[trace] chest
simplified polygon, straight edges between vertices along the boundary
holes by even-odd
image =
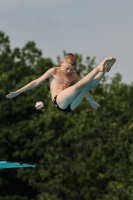
[[[59,71],[54,74],[54,79],[60,84],[70,85],[71,82],[74,81],[73,78],[74,80],[73,75],[74,74],[70,74],[66,76],[67,75],[63,74],[63,72]]]

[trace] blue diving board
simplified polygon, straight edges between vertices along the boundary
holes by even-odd
[[[11,168],[19,168],[32,167],[32,168],[36,166],[35,164],[32,164],[20,162],[8,161],[0,161],[0,169]]]

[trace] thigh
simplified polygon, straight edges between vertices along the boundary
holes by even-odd
[[[65,109],[69,104],[71,104],[76,97],[80,92],[74,84],[73,86],[71,86],[68,88],[64,90],[60,93],[58,95],[56,100],[58,105],[61,109]]]
[[[85,96],[85,95],[88,90],[85,88],[84,90],[80,91],[74,86],[72,86],[62,91],[57,97],[57,102],[58,106],[62,109],[65,109],[70,103],[70,107],[72,111],[73,110],[78,106]]]

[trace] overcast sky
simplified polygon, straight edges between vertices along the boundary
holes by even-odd
[[[116,57],[117,61],[109,74],[111,78],[117,71],[123,76],[122,81],[129,84],[133,81],[133,0],[0,0],[0,30],[10,37],[11,45],[12,49],[16,47],[22,48],[28,41],[35,41],[38,48],[42,50],[43,54],[43,57],[50,57],[55,62],[58,55],[62,56],[62,51],[82,54],[84,59],[87,56],[96,56],[96,63],[101,62],[104,58],[112,56]]]

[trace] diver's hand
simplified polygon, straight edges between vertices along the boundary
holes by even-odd
[[[93,108],[97,110],[100,105],[94,101],[91,101],[90,103],[92,107]]]
[[[17,92],[10,92],[7,96],[6,94],[6,98],[9,98],[10,99],[15,97],[19,95],[21,93]]]

